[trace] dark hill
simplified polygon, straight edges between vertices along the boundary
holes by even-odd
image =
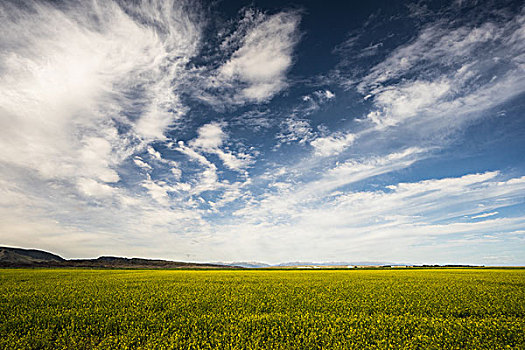
[[[4,247],[0,247],[0,267],[74,267],[97,268],[157,268],[161,269],[186,268],[239,268],[234,266],[227,266],[216,264],[206,264],[182,262],[136,258],[113,257],[105,256],[94,259],[73,259],[67,260],[57,255],[47,252],[39,250]]]
[[[0,264],[23,264],[42,263],[46,263],[51,262],[54,263],[67,261],[59,256],[51,253],[39,250],[31,249],[27,249],[4,247],[0,247]]]

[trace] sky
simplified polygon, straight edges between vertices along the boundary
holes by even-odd
[[[86,1],[53,1],[5,0],[0,3],[0,245],[44,249],[68,258],[88,258],[109,255],[203,262],[374,261],[421,264],[525,265],[525,8],[521,1],[291,1],[188,1],[184,0]]]

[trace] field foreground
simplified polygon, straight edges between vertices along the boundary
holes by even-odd
[[[297,349],[525,349],[525,269],[361,270],[260,271],[194,270],[122,270],[0,269],[0,349]]]

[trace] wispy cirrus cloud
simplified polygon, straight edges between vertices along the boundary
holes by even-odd
[[[449,244],[463,248],[476,240],[484,240],[487,235],[497,235],[485,241],[494,244],[508,238],[503,234],[518,229],[525,223],[525,217],[519,215],[514,217],[473,222],[456,219],[468,215],[473,215],[488,210],[520,203],[525,190],[523,178],[515,178],[504,181],[498,179],[501,175],[497,172],[488,172],[453,178],[433,179],[410,183],[401,183],[370,191],[345,191],[327,192],[315,201],[305,196],[296,201],[291,200],[296,194],[287,190],[275,195],[276,202],[269,198],[259,201],[267,210],[263,211],[259,208],[247,208],[237,215],[250,216],[252,220],[233,221],[224,234],[235,236],[245,231],[244,239],[249,240],[254,248],[242,253],[256,255],[255,250],[263,246],[272,252],[274,261],[286,259],[287,246],[293,246],[300,251],[300,258],[307,261],[315,258],[319,249],[326,252],[334,258],[344,256],[356,259],[370,259],[370,249],[374,248],[374,259],[401,259],[406,250],[410,248],[416,262],[423,262],[433,254],[433,259],[444,262],[451,257],[441,251],[429,252],[435,244]],[[316,184],[304,185],[305,189]],[[458,237],[463,237],[465,241],[458,241]]]
[[[484,213],[470,217],[473,219],[477,219],[484,218],[492,216],[499,214],[499,212],[495,211],[494,212]]]
[[[469,120],[482,117],[484,112],[517,96],[525,91],[523,63],[524,47],[520,39],[524,30],[523,23],[524,14],[522,12],[510,18],[505,14],[498,22],[487,21],[483,23],[468,23],[458,26],[443,20],[427,25],[411,43],[397,48],[383,61],[373,67],[356,85],[356,89],[372,101],[376,109],[367,114],[367,119],[379,127],[395,126],[408,120],[413,124],[421,121],[431,127],[429,133],[454,125],[457,127]]]
[[[293,63],[293,51],[300,38],[299,27],[301,17],[299,11],[284,11],[271,15],[251,9],[244,12],[244,17],[240,22],[237,30],[223,39],[221,44],[222,56],[224,60],[219,66],[212,69],[202,67],[200,77],[196,80],[196,85],[191,86],[193,97],[219,108],[231,105],[243,105],[249,103],[265,103],[288,86],[286,76]]]
[[[259,102],[267,100],[286,86],[285,75],[291,66],[293,49],[298,40],[298,26],[300,18],[297,12],[282,12],[269,16],[257,14],[252,27],[246,31],[240,46],[226,63],[218,69],[218,81],[228,81],[242,85],[239,94],[233,97],[234,102],[245,100]]]
[[[202,25],[191,20],[182,3],[117,4],[113,2],[70,3],[66,4],[56,3],[27,2],[26,6],[18,6],[6,1],[2,6],[2,47],[4,52],[0,58],[3,73],[0,79],[1,90],[5,92],[0,98],[1,114],[1,160],[6,163],[36,171],[45,179],[63,179],[74,178],[81,172],[85,178],[104,183],[119,182],[118,166],[146,141],[164,138],[164,131],[184,114],[185,109],[179,102],[176,90],[177,81],[185,75],[185,63],[196,53]],[[143,22],[154,21],[155,25],[146,26]]]
[[[251,163],[252,158],[249,154],[241,153],[234,154],[230,151],[226,151],[221,148],[227,139],[227,135],[223,129],[223,124],[214,122],[204,125],[198,129],[198,137],[190,141],[190,146],[204,152],[215,154],[219,157],[226,167],[230,168],[230,169],[239,171],[247,167]]]
[[[191,12],[184,1],[122,2],[51,2],[27,1],[22,4],[8,1],[0,4],[0,45],[2,52],[0,56],[0,151],[1,176],[6,182],[6,191],[23,199],[17,205],[4,203],[2,214],[2,241],[6,244],[41,243],[43,248],[76,251],[75,244],[85,244],[86,253],[100,247],[98,240],[108,239],[105,244],[118,243],[120,231],[128,233],[134,215],[142,221],[134,224],[145,228],[145,237],[151,235],[146,231],[176,222],[199,221],[200,212],[191,210],[191,204],[172,203],[172,194],[188,187],[151,178],[149,173],[156,170],[151,166],[160,163],[172,167],[174,180],[181,176],[175,162],[165,160],[155,151],[149,155],[158,163],[150,163],[137,155],[151,148],[148,143],[166,140],[166,133],[188,110],[180,101],[178,89],[190,73],[186,63],[197,54],[205,22],[197,12]],[[130,157],[137,167],[147,172],[141,175],[130,174]]]
[[[405,168],[416,162],[426,150],[413,148],[397,153],[393,153],[380,157],[369,157],[359,160],[349,160],[324,170],[322,176],[309,180],[302,181],[296,176],[290,176],[286,182],[274,182],[277,192],[267,192],[260,198],[252,204],[248,203],[245,207],[236,211],[234,215],[241,216],[249,215],[245,218],[250,221],[258,221],[264,218],[271,220],[276,218],[280,220],[284,217],[293,217],[303,206],[307,207],[314,204],[323,206],[326,199],[332,196],[332,192],[355,183],[397,170]]]
[[[355,134],[347,132],[347,133],[337,132],[330,135],[318,138],[310,142],[310,143],[314,148],[316,155],[323,156],[328,156],[338,154],[342,151],[348,147],[354,142],[355,138]]]

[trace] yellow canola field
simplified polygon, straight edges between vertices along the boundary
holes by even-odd
[[[525,349],[525,269],[433,269],[359,270],[94,270],[71,269],[1,269],[0,274],[0,349]]]

